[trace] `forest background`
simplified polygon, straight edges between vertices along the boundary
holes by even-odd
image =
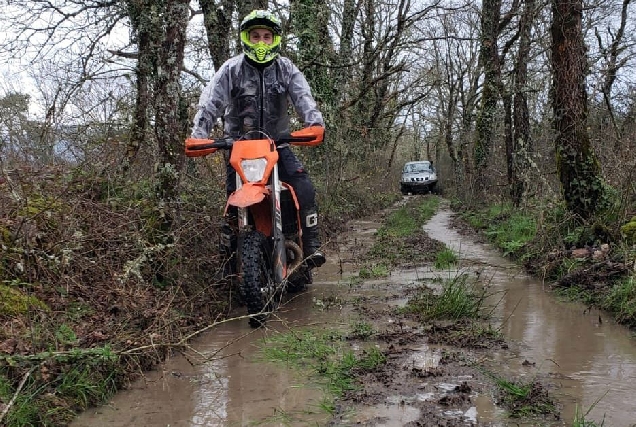
[[[339,232],[345,221],[385,206],[399,198],[399,175],[404,161],[430,159],[437,166],[444,195],[478,227],[483,227],[501,248],[536,273],[577,291],[573,293],[614,312],[621,323],[636,325],[636,284],[633,276],[636,229],[636,21],[631,1],[507,0],[462,1],[294,0],[289,2],[218,0],[33,1],[4,0],[0,26],[0,57],[9,66],[0,85],[0,319],[0,391],[4,419],[36,419],[42,425],[62,425],[88,405],[100,401],[130,379],[131,373],[150,367],[211,320],[222,318],[235,302],[228,289],[210,282],[219,267],[218,236],[224,204],[224,162],[220,155],[187,160],[182,151],[201,90],[222,62],[238,52],[237,22],[253,8],[268,8],[281,15],[285,36],[281,50],[304,71],[327,122],[327,140],[322,146],[298,151],[317,185],[325,241]],[[68,384],[81,379],[101,386],[79,398]],[[30,405],[15,404],[29,390]]]

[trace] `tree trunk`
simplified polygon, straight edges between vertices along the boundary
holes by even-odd
[[[200,4],[203,12],[204,24],[206,31],[208,43],[208,47],[213,63],[215,70],[218,70],[223,63],[230,57],[230,41],[236,39],[235,34],[232,28],[232,17],[235,7],[235,0],[222,0],[218,7],[215,0],[200,0]]]
[[[484,79],[481,106],[477,122],[477,138],[474,149],[477,189],[481,195],[486,193],[486,183],[485,178],[488,174],[484,172],[488,168],[493,136],[493,130],[499,94],[498,84],[500,69],[498,46],[499,23],[501,12],[501,0],[483,0],[482,5],[482,11],[481,26],[482,30],[481,41],[480,61],[484,68]]]
[[[136,41],[138,51],[137,64],[135,72],[136,78],[136,99],[130,137],[127,145],[126,156],[123,167],[126,171],[135,160],[137,154],[142,144],[146,139],[149,112],[151,105],[149,86],[153,77],[153,70],[155,66],[156,47],[155,24],[153,15],[149,10],[149,3],[145,0],[129,0],[127,4],[128,15],[131,23],[133,41]]]
[[[164,35],[161,49],[158,56],[155,90],[156,95],[155,102],[156,115],[155,120],[155,129],[159,151],[159,172],[158,195],[160,205],[170,209],[177,200],[181,168],[184,160],[183,149],[186,122],[181,104],[180,74],[183,64],[186,39],[186,31],[189,14],[189,0],[168,0],[165,5],[164,16]],[[172,216],[169,212],[165,212],[165,220],[169,225],[172,221]]]
[[[511,186],[513,181],[514,174],[513,159],[513,130],[512,94],[506,89],[502,94],[502,98],[504,110],[504,133],[507,173],[508,185]]]
[[[528,75],[527,64],[529,60],[531,37],[531,30],[535,14],[535,0],[526,0],[524,10],[520,20],[519,29],[519,45],[514,72],[514,91],[513,100],[514,116],[513,120],[514,128],[512,155],[511,196],[514,206],[520,206],[526,187],[526,180],[529,164],[529,155],[532,150],[530,136],[529,112],[526,92]]]
[[[305,75],[312,89],[312,93],[323,113],[335,109],[335,98],[334,85],[331,74],[327,65],[333,64],[334,56],[334,49],[328,32],[330,15],[330,10],[325,0],[292,0],[291,18],[293,30],[298,38],[298,65]]]
[[[583,0],[552,0],[552,64],[554,76],[553,98],[554,124],[556,132],[556,150],[558,174],[562,186],[567,208],[585,220],[590,219],[599,206],[603,193],[598,162],[592,149],[587,129],[587,96],[585,84],[586,58],[582,29],[582,18]]]
[[[355,23],[359,14],[360,6],[360,2],[355,0],[344,0],[342,22],[340,38],[340,43],[337,64],[339,68],[335,76],[335,87],[340,90],[338,102],[343,102],[347,96],[347,91],[342,89],[347,88],[352,74],[353,66],[349,65],[351,61],[353,40],[354,36]]]

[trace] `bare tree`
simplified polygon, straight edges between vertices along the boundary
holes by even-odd
[[[508,13],[503,18],[501,13],[502,5],[502,0],[486,0],[482,2],[481,30],[482,28],[481,40],[480,61],[484,71],[484,79],[481,96],[481,104],[477,121],[477,138],[474,149],[475,170],[482,171],[487,169],[490,159],[493,140],[494,124],[496,119],[498,99],[502,98],[504,102],[504,115],[506,138],[510,147],[511,135],[511,110],[509,94],[505,94],[502,79],[502,66],[505,60],[505,56],[517,36],[513,35],[499,53],[499,41],[500,35],[516,14],[519,6],[519,0],[513,0]],[[477,189],[481,194],[485,194],[486,187],[485,173],[476,174]]]
[[[626,48],[623,44],[623,40],[628,19],[628,7],[632,0],[623,0],[622,5],[620,23],[615,35],[609,28],[608,33],[611,38],[611,42],[608,47],[604,46],[603,40],[597,27],[595,33],[601,54],[605,61],[604,79],[602,87],[603,98],[616,135],[616,139],[620,140],[620,131],[615,119],[614,110],[611,100],[611,93],[619,71],[629,61],[629,56],[624,56],[619,59],[619,56],[624,52]]]
[[[190,13],[188,0],[167,0],[159,3],[146,0],[70,2],[37,0],[28,2],[17,2],[11,7],[14,35],[1,46],[3,55],[14,57],[37,47],[37,54],[28,58],[33,62],[56,59],[60,63],[60,52],[65,52],[67,80],[52,93],[44,119],[43,132],[49,132],[59,115],[69,104],[69,99],[86,85],[97,79],[116,78],[122,73],[114,64],[119,60],[136,60],[135,72],[137,95],[132,128],[125,165],[133,161],[141,144],[148,140],[150,117],[154,125],[154,135],[157,141],[159,184],[157,193],[160,205],[168,203],[176,197],[186,118],[180,105],[180,90],[179,81],[184,58],[185,34]],[[111,36],[117,27],[120,31],[129,28],[131,38],[110,49],[106,49],[106,38]],[[136,51],[126,50],[130,46],[136,46]]]

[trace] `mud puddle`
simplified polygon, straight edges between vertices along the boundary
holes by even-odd
[[[191,345],[196,351],[169,359],[159,370],[145,374],[144,380],[117,394],[108,405],[90,410],[80,416],[71,426],[243,426],[254,425],[283,426],[325,425],[405,426],[538,425],[509,420],[505,411],[496,405],[492,396],[492,383],[476,374],[466,360],[471,357],[507,376],[537,378],[550,385],[549,393],[557,395],[561,408],[561,420],[543,421],[540,425],[571,425],[577,406],[582,413],[593,407],[586,417],[608,426],[632,426],[636,411],[632,397],[636,391],[636,344],[627,331],[604,318],[603,314],[576,304],[557,302],[539,282],[526,276],[486,245],[474,242],[449,228],[450,212],[442,210],[425,226],[429,235],[453,248],[461,257],[460,271],[487,278],[494,291],[492,304],[496,325],[511,344],[477,351],[430,344],[421,326],[393,317],[394,308],[406,304],[410,290],[423,284],[432,285],[435,278],[458,274],[454,271],[436,271],[428,266],[395,271],[387,278],[359,282],[354,279],[360,267],[359,257],[370,244],[383,218],[353,222],[350,232],[340,237],[336,249],[329,252],[329,262],[317,272],[309,291],[292,297],[265,329],[252,330],[244,320],[226,323],[212,330]],[[362,378],[365,389],[338,402],[334,416],[323,408],[323,389],[313,385],[296,370],[262,360],[259,348],[266,337],[298,327],[345,328],[358,318],[367,318],[379,332],[378,345],[387,350],[387,368]]]

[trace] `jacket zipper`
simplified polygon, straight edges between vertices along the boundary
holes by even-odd
[[[259,129],[261,132],[265,132],[264,125],[264,105],[265,89],[264,74],[264,70],[258,70],[259,72],[261,86],[260,107],[259,109],[260,113],[259,125]]]

